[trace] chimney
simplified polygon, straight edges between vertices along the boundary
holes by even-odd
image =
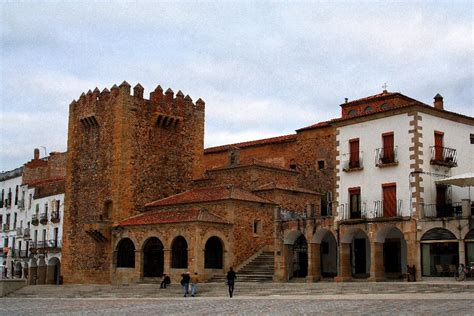
[[[444,108],[443,102],[443,98],[439,93],[435,95],[434,100],[434,108],[441,110],[445,109]]]
[[[38,160],[40,157],[40,152],[38,148],[35,148],[34,151],[34,160]]]
[[[348,98],[345,98],[345,103],[348,103]]]

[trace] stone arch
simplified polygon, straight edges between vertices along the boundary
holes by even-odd
[[[142,252],[143,250],[143,277],[160,277],[163,275],[164,267],[164,247],[162,241],[157,237],[152,237],[147,238],[143,244]]]
[[[186,238],[181,235],[179,235],[175,237],[171,243],[171,268],[180,268],[184,269],[188,268],[188,243],[186,239]]]
[[[293,245],[298,238],[303,234],[301,231],[297,230],[290,230],[285,233],[284,242],[285,245]]]
[[[126,237],[121,239],[118,243],[115,249],[116,255],[116,268],[135,268],[135,245],[131,239]]]
[[[471,230],[467,232],[464,238],[467,241],[474,241],[474,229],[471,229]]]
[[[341,237],[341,256],[341,274],[345,277],[349,277],[366,278],[370,276],[371,254],[370,240],[367,233],[360,228],[351,228]]]
[[[149,232],[142,238],[141,239],[141,243],[140,243],[130,236],[123,236],[132,239],[133,242],[134,240],[134,244],[138,244],[140,245],[138,249],[143,252],[145,246],[148,241],[152,238],[156,238],[160,240],[162,242],[163,246],[166,245],[167,245],[167,240],[165,237],[165,236],[158,234],[155,232]]]
[[[407,245],[404,234],[400,229],[393,225],[389,225],[382,228],[377,231],[374,239],[375,243],[383,244],[381,251],[381,256],[375,256],[377,260],[380,260],[384,264],[379,266],[383,268],[383,272],[387,278],[398,278],[407,273]]]
[[[13,274],[15,278],[22,278],[23,276],[23,270],[22,265],[20,261],[18,261],[14,263],[14,272]]]
[[[292,250],[291,255],[292,253],[291,268],[291,277],[306,277],[308,273],[308,244],[305,236],[301,232],[292,245]]]
[[[328,229],[324,228],[318,228],[313,236],[311,240],[311,243],[314,243],[321,244],[321,243],[323,239],[328,233],[332,235],[333,238],[335,238],[333,233]]]
[[[224,243],[222,239],[216,236],[212,236],[207,239],[205,244],[204,251],[204,269],[224,269]]]
[[[320,232],[317,231],[316,241],[320,241],[319,254],[320,262],[321,276],[326,277],[335,277],[337,274],[337,261],[338,263],[337,255],[338,249],[337,240],[332,231],[325,229],[320,229]]]
[[[46,276],[47,268],[46,263],[44,257],[42,257],[38,259],[37,266],[37,275],[36,284],[45,284],[46,280]]]
[[[62,283],[61,272],[61,263],[58,257],[53,257],[48,260],[47,265],[46,280],[46,284],[57,284],[57,285]]]
[[[450,271],[454,272],[459,264],[459,246],[458,239],[454,233],[447,228],[436,227],[428,230],[420,237],[421,272],[422,276],[429,276],[442,277],[450,275]]]

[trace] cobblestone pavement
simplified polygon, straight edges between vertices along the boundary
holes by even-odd
[[[336,314],[355,315],[474,315],[474,297],[473,293],[441,294],[436,294],[416,294],[380,295],[376,294],[360,295],[326,295],[322,297],[314,296],[287,296],[216,298],[197,297],[193,298],[121,299],[63,299],[41,298],[24,299],[6,298],[0,299],[0,315],[162,315],[255,315],[259,314],[270,315],[304,315],[315,314],[332,315]]]

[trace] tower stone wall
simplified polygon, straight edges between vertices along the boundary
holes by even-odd
[[[81,95],[78,101],[70,103],[69,114],[64,233],[63,250],[63,274],[65,283],[109,283],[112,251],[110,241],[110,232],[112,227],[121,220],[139,213],[146,203],[180,192],[189,188],[193,179],[201,176],[204,135],[204,113],[205,103],[200,99],[194,103],[191,98],[180,91],[175,95],[170,88],[164,94],[160,85],[151,93],[149,100],[143,97],[144,88],[139,83],[134,87],[132,95],[130,86],[126,81],[119,86],[114,85],[111,90],[105,89],[101,92],[97,89]]]

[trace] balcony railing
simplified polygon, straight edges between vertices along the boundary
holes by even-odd
[[[29,248],[32,249],[36,249],[53,250],[60,249],[62,244],[60,239],[56,239],[58,240],[48,240],[44,241],[30,242],[29,244]]]
[[[350,209],[350,207],[347,203],[339,205],[339,216],[340,214],[342,220],[357,219],[363,219],[367,218],[367,213],[366,202],[361,202],[359,209],[355,211]]]
[[[457,167],[457,154],[456,149],[439,146],[432,146],[430,147],[431,153],[431,158],[430,162],[431,164],[447,166],[448,167]]]
[[[40,223],[42,224],[46,224],[48,221],[48,213],[46,212],[42,213],[40,215]]]
[[[7,224],[3,224],[2,227],[2,231],[5,232],[9,232],[10,230],[10,226]]]
[[[344,154],[343,157],[343,171],[354,171],[363,169],[363,159],[362,152],[358,152],[357,154]]]
[[[59,211],[53,211],[51,214],[51,222],[56,223],[58,223],[60,220],[60,215]]]
[[[375,165],[379,167],[396,164],[398,163],[397,150],[397,146],[393,147],[385,148],[380,148],[376,149],[375,161]]]
[[[39,219],[37,214],[33,214],[32,217],[32,222],[31,220],[32,225],[37,226],[39,223]]]
[[[24,228],[23,231],[23,237],[25,238],[29,238],[30,236],[30,229],[28,228]]]
[[[381,200],[374,201],[373,214],[372,214],[374,218],[381,218],[396,217],[400,217],[404,214],[402,214],[402,208],[403,202],[401,199],[397,199],[395,207],[396,207],[395,212],[394,214],[390,214],[389,215],[388,210],[384,209],[384,201],[379,201]]]
[[[454,203],[450,204],[421,204],[422,213],[424,218],[444,218],[448,217],[458,218],[462,217],[462,207],[461,203]]]
[[[25,206],[25,201],[26,200],[22,199],[18,201],[18,206],[17,204],[18,209],[23,210],[24,210]]]
[[[23,237],[23,229],[21,228],[16,228],[16,236],[19,237]]]

